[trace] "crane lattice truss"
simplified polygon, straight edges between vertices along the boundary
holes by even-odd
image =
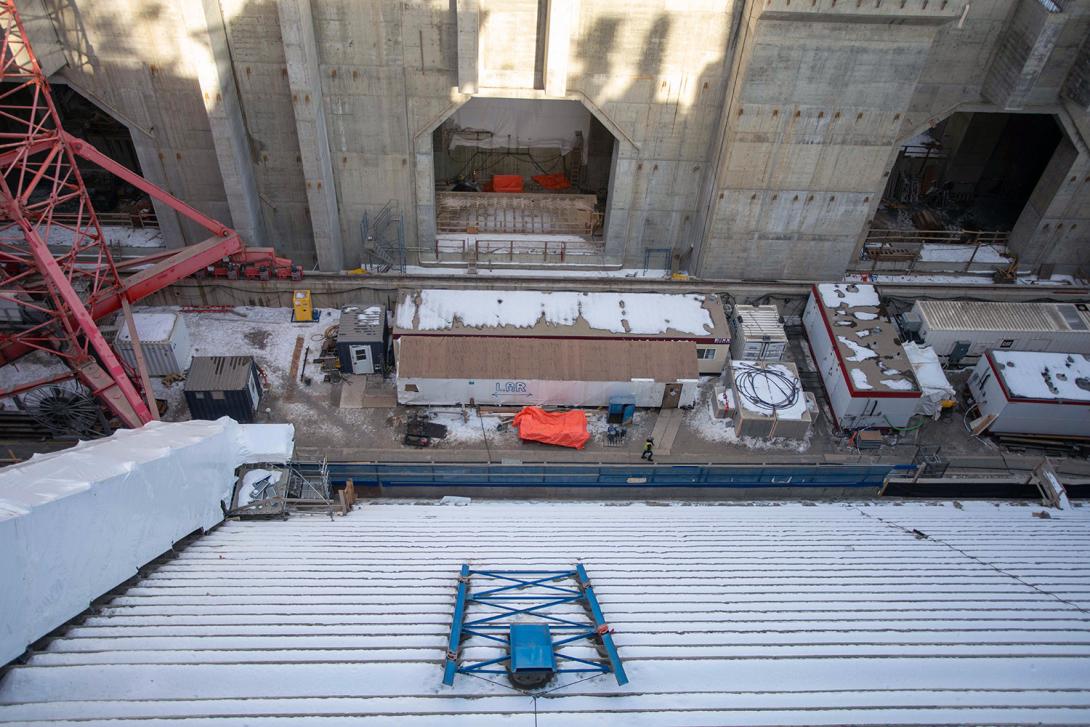
[[[241,254],[244,246],[237,232],[207,217],[63,130],[47,81],[31,46],[14,0],[0,0],[0,27],[3,33],[0,97],[0,300],[17,305],[23,313],[21,327],[0,333],[0,367],[35,349],[61,356],[78,379],[96,394],[126,426],[137,427],[155,417],[128,372],[97,327],[96,320],[223,259]],[[208,230],[211,238],[167,255],[162,254],[119,264],[112,257],[77,165],[77,158],[96,164]],[[12,395],[65,376],[0,391],[0,397]],[[132,276],[121,277],[125,268],[140,270]]]

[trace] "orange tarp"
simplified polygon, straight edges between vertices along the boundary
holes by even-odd
[[[531,177],[531,179],[544,189],[555,190],[563,190],[572,187],[570,180],[562,173],[554,173],[556,174],[540,175]]]
[[[492,187],[494,192],[501,193],[520,193],[524,191],[524,187],[523,178],[518,175],[493,175],[492,180]]]
[[[513,424],[518,431],[521,439],[574,448],[582,449],[590,438],[587,428],[586,416],[583,410],[574,410],[563,412],[546,412],[538,407],[525,407],[514,417]]]

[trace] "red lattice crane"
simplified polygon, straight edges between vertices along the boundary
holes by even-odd
[[[22,313],[23,325],[0,333],[0,367],[35,349],[63,357],[74,375],[128,427],[137,427],[156,417],[141,392],[97,326],[95,321],[194,273],[233,259],[247,265],[256,250],[245,251],[238,233],[208,217],[63,130],[47,81],[31,46],[14,0],[0,0],[0,28],[3,32],[0,107],[0,300],[15,304]],[[77,165],[77,159],[89,161],[136,187],[209,231],[209,240],[176,251],[118,264],[112,257]],[[69,377],[62,376],[6,389],[0,384],[1,398]],[[52,252],[48,240],[72,241],[62,252]],[[122,278],[119,267],[140,271]]]

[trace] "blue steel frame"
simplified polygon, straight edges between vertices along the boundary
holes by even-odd
[[[548,624],[551,632],[560,632],[552,642],[558,664],[557,673],[614,674],[618,685],[628,684],[628,678],[584,566],[578,563],[574,570],[557,571],[539,570],[474,570],[462,564],[444,669],[443,684],[452,687],[456,674],[507,674],[506,669],[500,666],[511,659],[509,655],[478,662],[459,663],[459,650],[462,639],[467,636],[474,636],[508,645],[507,631],[514,616],[530,615]],[[586,640],[600,640],[609,660],[595,661],[576,657],[559,650],[564,645]],[[589,610],[594,623],[581,622],[547,613],[548,609],[561,604],[582,604]],[[478,604],[490,610],[484,615],[467,621],[465,617],[469,604]],[[471,592],[470,585],[475,582],[488,587],[478,592]],[[510,600],[528,604],[518,608],[507,605]],[[555,584],[566,580],[575,580],[574,587]],[[569,661],[573,666],[560,666]]]

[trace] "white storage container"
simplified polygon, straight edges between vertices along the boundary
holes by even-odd
[[[967,384],[979,411],[977,422],[989,417],[995,419],[983,430],[995,433],[1050,435],[1065,437],[1090,437],[1090,355],[1064,353],[992,351],[985,354],[976,365]]]
[[[134,313],[133,316],[149,375],[154,376],[162,376],[185,373],[189,369],[192,359],[191,345],[185,321],[180,315],[173,313]],[[115,349],[124,361],[132,367],[136,368],[136,358],[128,326],[123,317],[119,317],[120,329],[114,343]]]
[[[906,319],[919,325],[918,335],[925,343],[933,348],[944,364],[965,366],[974,365],[987,350],[1001,350],[1076,353],[1090,353],[1090,309],[1082,303],[1043,303],[936,300],[917,300]]]
[[[746,305],[739,305],[734,308],[730,321],[731,335],[731,357],[735,360],[762,361],[782,361],[787,344],[787,338],[777,307],[773,305],[752,306]]]

